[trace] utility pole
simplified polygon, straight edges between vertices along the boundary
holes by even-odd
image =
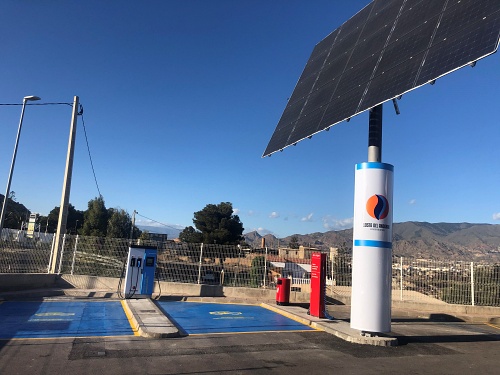
[[[133,234],[135,223],[135,217],[136,213],[138,213],[135,209],[133,212],[131,225],[130,236],[130,241],[134,240],[133,239]]]
[[[70,195],[72,174],[75,144],[77,119],[78,113],[79,97],[75,95],[73,104],[72,119],[70,127],[70,131],[67,156],[66,161],[66,166],[63,185],[61,200],[58,223],[55,242],[54,240],[51,256],[50,273],[55,273],[57,264],[59,263],[59,260],[61,236],[66,233],[66,228]]]
[[[18,127],[14,150],[11,163],[8,179],[6,190],[0,215],[0,237],[3,229],[4,220],[7,213],[7,205],[10,193],[10,189],[16,158],[18,147],[22,126],[24,115],[26,103],[28,101],[36,101],[41,99],[36,96],[27,96],[23,98],[23,101],[21,115]]]

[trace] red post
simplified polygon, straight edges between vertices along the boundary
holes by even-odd
[[[311,257],[311,282],[310,305],[309,311],[310,315],[321,318],[325,318],[325,294],[326,272],[326,254],[322,253],[313,253]]]

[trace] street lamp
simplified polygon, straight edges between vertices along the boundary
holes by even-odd
[[[7,205],[8,198],[11,184],[12,176],[14,168],[17,151],[20,136],[24,114],[26,103],[28,101],[36,101],[41,99],[36,96],[27,96],[23,98],[23,101],[21,115],[18,128],[13,155],[9,173],[7,185],[1,212],[0,217],[0,236],[3,229],[3,226],[6,213]]]

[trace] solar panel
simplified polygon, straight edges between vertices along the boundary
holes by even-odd
[[[377,105],[392,99],[496,52],[500,36],[500,0],[374,0],[315,46],[263,155],[268,156]]]

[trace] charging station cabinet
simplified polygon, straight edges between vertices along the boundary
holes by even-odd
[[[154,287],[155,273],[157,261],[157,249],[153,247],[131,245],[129,249],[126,268],[125,279],[123,290],[123,295],[127,298],[150,298],[153,292]]]

